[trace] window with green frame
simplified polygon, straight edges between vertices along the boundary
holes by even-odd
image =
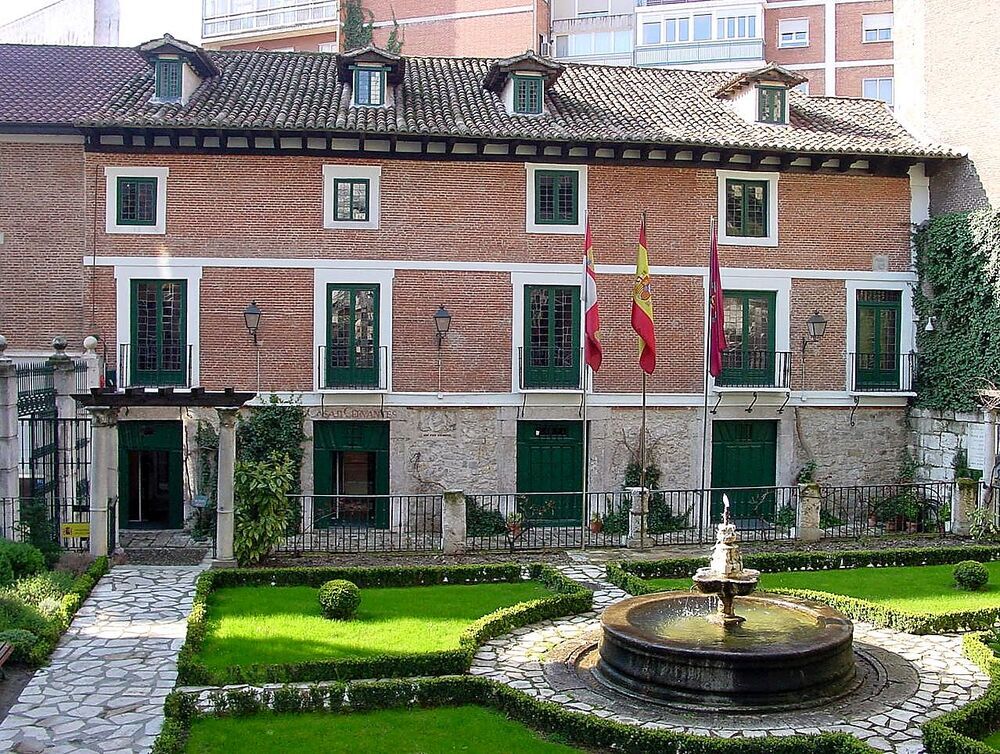
[[[157,99],[166,102],[179,101],[182,97],[182,61],[171,59],[162,59],[156,61],[155,72],[155,95]]]
[[[715,383],[721,386],[748,387],[773,387],[775,382],[775,329],[774,316],[776,293],[764,291],[727,291],[723,294],[723,305],[725,329],[728,348],[722,354],[722,371]]]
[[[358,106],[373,107],[378,107],[383,105],[385,101],[385,70],[378,68],[370,68],[356,67],[353,72],[354,104]]]
[[[186,307],[186,281],[170,280],[133,280],[131,286],[131,347],[129,356],[131,377],[129,381],[132,385],[167,386],[184,386],[187,380]]]
[[[116,194],[117,198],[116,221],[118,225],[147,226],[156,225],[157,213],[157,177],[119,177],[117,181]]]
[[[579,221],[579,172],[574,170],[538,170],[534,172],[535,188],[535,225],[576,225]]]
[[[524,293],[524,349],[522,361],[523,387],[531,389],[572,389],[580,387],[580,288],[576,286],[526,286]]]
[[[542,110],[544,85],[544,78],[537,76],[513,75],[513,91],[514,113],[519,114],[540,114]]]
[[[334,179],[335,217],[336,221],[352,221],[365,222],[369,220],[369,193],[370,181],[366,179]]]
[[[900,390],[900,330],[902,303],[902,293],[898,290],[861,290],[857,292],[856,315],[855,386],[857,390],[890,392]]]
[[[380,362],[379,333],[379,305],[380,285],[374,284],[350,285],[332,284],[327,286],[327,327],[324,388],[341,388],[371,389],[379,387]]]
[[[784,87],[758,86],[758,121],[763,123],[776,124],[786,124],[786,91]]]
[[[737,179],[727,179],[725,184],[726,190],[726,235],[732,237],[765,238],[768,234],[768,182]]]

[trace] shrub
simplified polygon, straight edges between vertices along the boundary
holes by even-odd
[[[10,586],[0,592],[0,596],[13,597],[27,604],[37,607],[44,602],[52,600],[58,601],[73,588],[74,576],[66,571],[53,571],[40,573],[17,580]]]
[[[0,631],[0,643],[8,643],[14,646],[14,651],[11,658],[16,662],[26,663],[30,661],[32,656],[32,651],[38,642],[39,637],[30,631],[22,629],[11,629]]]
[[[5,597],[0,597],[0,631],[15,630],[23,630],[28,631],[40,637],[53,637],[59,633],[59,628],[55,626],[40,613],[38,609],[15,598]]]
[[[19,527],[22,537],[28,542],[42,552],[46,567],[52,568],[59,560],[62,550],[58,542],[58,534],[55,523],[50,516],[49,501],[42,499],[23,499],[20,505],[20,518]]]
[[[0,586],[6,586],[12,583],[14,579],[14,574],[12,566],[7,557],[0,553]]]
[[[240,565],[255,565],[268,555],[286,533],[289,504],[287,496],[295,482],[292,460],[288,456],[274,455],[267,461],[241,461],[236,465],[234,483],[236,513],[234,547],[235,554]]]
[[[353,583],[346,580],[335,579],[325,582],[319,589],[318,598],[324,615],[328,618],[338,620],[346,620],[352,618],[361,602],[360,589]]]
[[[970,591],[974,591],[983,587],[988,581],[989,577],[989,573],[987,569],[982,563],[972,560],[967,560],[961,562],[956,565],[953,571],[953,575],[956,583],[959,588]]]
[[[465,495],[466,507],[466,531],[468,537],[489,537],[501,535],[507,530],[504,518],[500,511],[496,509],[486,509],[473,496]]]
[[[46,571],[46,558],[40,549],[26,542],[16,542],[8,540],[0,540],[0,553],[6,557],[12,567],[14,579],[19,579]]]

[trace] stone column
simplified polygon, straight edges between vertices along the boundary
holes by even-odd
[[[87,365],[87,388],[90,389],[102,387],[103,371],[103,365],[100,358],[95,351],[100,341],[94,336],[89,336],[84,339],[83,344],[85,351],[83,358],[83,362]]]
[[[631,502],[629,520],[629,529],[627,547],[631,548],[644,549],[653,545],[652,539],[648,534],[648,501],[649,489],[633,487],[626,490],[631,497]],[[645,529],[643,525],[643,519],[647,519]]]
[[[977,495],[979,483],[971,479],[962,478],[957,480],[957,495],[953,496],[952,511],[952,533],[962,536],[969,536],[971,515],[977,506]]]
[[[239,412],[239,408],[221,408],[216,410],[220,420],[219,443],[218,450],[216,552],[212,567],[232,567],[236,565],[234,554],[235,503],[234,498],[234,479],[236,452],[236,423]]]
[[[444,555],[459,555],[464,554],[466,547],[466,504],[464,492],[452,490],[444,492],[442,512],[442,543]]]
[[[0,335],[0,499],[3,499],[3,538],[13,539],[16,531],[15,525],[18,508],[16,499],[19,495],[19,451],[17,398],[18,394],[15,365],[12,360],[4,355],[7,345],[6,338]]]
[[[108,555],[108,546],[109,514],[108,501],[117,491],[116,469],[117,431],[118,408],[89,407],[93,422],[91,443],[92,451],[90,490],[90,554],[96,557]],[[117,521],[109,523],[117,526]]]
[[[798,507],[796,519],[796,538],[805,542],[816,542],[822,538],[822,531],[820,525],[820,513],[821,507],[820,488],[818,484],[814,482],[799,484],[799,492]]]

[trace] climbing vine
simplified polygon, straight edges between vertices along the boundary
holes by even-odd
[[[1000,385],[1000,212],[989,210],[970,213],[955,213],[932,218],[915,233],[916,261],[920,285],[914,293],[914,307],[920,323],[917,340],[920,357],[917,404],[921,407],[942,410],[974,410],[979,404],[979,391]],[[934,330],[928,333],[923,325],[930,317],[934,317]]]
[[[269,402],[249,409],[249,413],[240,419],[237,428],[237,456],[239,461],[268,462],[273,460],[277,463],[286,457],[290,460],[293,477],[292,494],[300,493],[300,476],[304,453],[303,449],[305,410],[296,401],[284,401],[272,395]]]
[[[395,16],[394,9],[390,6],[393,25],[385,45],[385,51],[398,55],[401,54],[403,45],[405,41],[405,36]]]
[[[373,28],[374,17],[372,12],[363,7],[361,0],[348,0],[345,7],[345,14],[343,26],[344,44],[344,50],[349,51],[362,48],[372,43],[373,39]]]

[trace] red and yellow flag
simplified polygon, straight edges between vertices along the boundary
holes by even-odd
[[[603,348],[600,339],[600,322],[597,297],[596,276],[594,266],[591,231],[588,218],[586,225],[584,248],[584,277],[583,281],[584,303],[585,357],[585,362],[595,372],[599,371],[602,362]]]
[[[645,217],[643,217],[640,228],[631,316],[631,325],[639,337],[639,365],[645,373],[652,374],[656,364],[656,350],[651,287],[646,239]]]

